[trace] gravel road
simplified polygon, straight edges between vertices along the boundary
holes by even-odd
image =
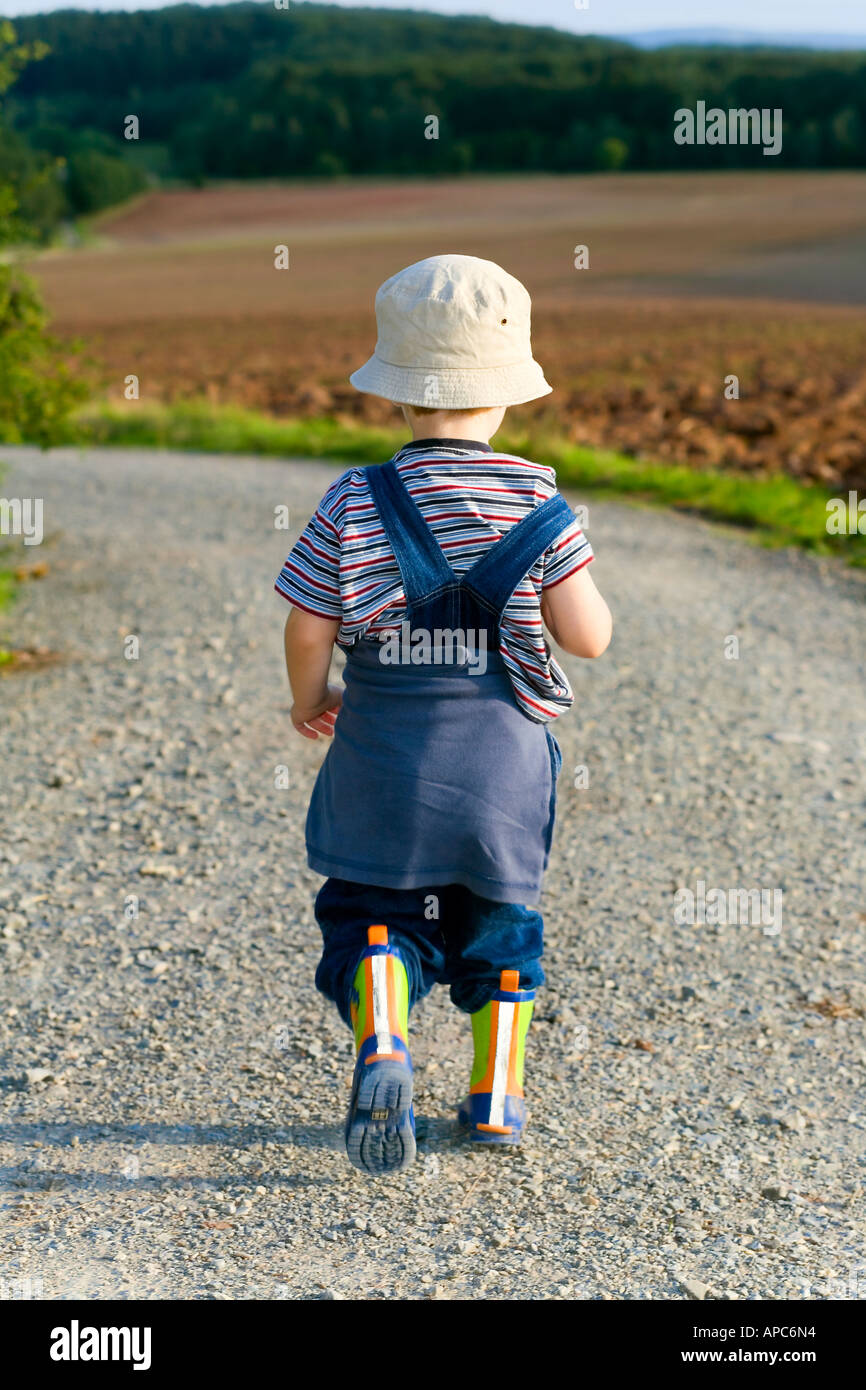
[[[45,542],[20,553],[50,566],[0,621],[7,639],[60,652],[57,664],[0,678],[3,800],[0,833],[0,1175],[0,1295],[30,1289],[46,1298],[794,1299],[866,1297],[863,1184],[866,1179],[864,809],[866,702],[863,575],[796,552],[769,552],[691,518],[606,502],[589,505],[596,579],[615,611],[615,642],[598,663],[566,662],[576,684],[576,708],[555,727],[565,754],[554,853],[545,892],[548,978],[528,1041],[529,1128],[520,1151],[472,1152],[456,1136],[452,1110],[467,1086],[469,1025],[439,990],[412,1014],[420,1140],[415,1168],[376,1184],[347,1165],[340,1140],[352,1062],[351,1037],[312,985],[319,944],[303,850],[303,816],[323,748],[291,734],[280,645],[285,606],[271,588],[282,558],[336,470],[324,464],[140,452],[11,449],[3,495],[44,497]],[[781,919],[681,922],[675,892],[758,889],[783,894]],[[291,532],[275,530],[274,507],[290,507]]]

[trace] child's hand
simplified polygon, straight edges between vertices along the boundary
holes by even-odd
[[[315,706],[304,708],[296,704],[292,706],[290,716],[295,730],[304,737],[310,739],[317,739],[319,735],[332,736],[336,719],[342,704],[343,691],[341,687],[328,685],[326,697]]]

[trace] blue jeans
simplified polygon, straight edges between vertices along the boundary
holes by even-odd
[[[316,973],[316,987],[335,1003],[344,1021],[350,1025],[349,996],[357,965],[366,946],[368,925],[385,924],[391,943],[399,947],[408,975],[410,1008],[437,983],[449,984],[452,1003],[469,1014],[483,1007],[498,988],[502,969],[519,969],[521,989],[535,989],[545,981],[540,961],[543,947],[543,921],[539,912],[524,906],[487,900],[459,884],[426,889],[389,889],[329,877],[316,897],[315,912],[323,937],[323,954]],[[431,911],[439,913],[430,920]]]

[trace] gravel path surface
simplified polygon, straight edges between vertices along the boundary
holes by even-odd
[[[469,1025],[439,990],[412,1015],[420,1138],[415,1168],[377,1185],[347,1165],[340,1140],[352,1060],[351,1037],[312,985],[319,944],[311,900],[318,881],[303,865],[303,815],[323,748],[291,734],[280,644],[285,607],[271,586],[290,539],[274,527],[274,507],[289,505],[294,538],[336,470],[321,464],[124,451],[40,453],[11,449],[3,495],[44,497],[46,542],[23,555],[51,566],[0,622],[13,641],[62,651],[60,664],[0,679],[3,803],[0,831],[0,1172],[3,1181],[0,1274],[8,1297],[26,1280],[45,1297],[622,1299],[866,1297],[863,1184],[866,1179],[864,809],[866,738],[863,576],[795,552],[768,552],[692,519],[610,503],[589,506],[596,579],[615,611],[615,643],[598,663],[571,661],[577,705],[555,730],[565,752],[554,853],[545,898],[548,979],[527,1044],[530,1127],[518,1152],[470,1152],[456,1136],[452,1109],[467,1086]],[[780,890],[783,921],[677,922],[675,892],[711,888]],[[140,637],[138,660],[123,655],[128,635]],[[275,788],[275,768],[286,764],[289,787]]]

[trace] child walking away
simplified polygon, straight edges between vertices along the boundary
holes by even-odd
[[[530,350],[530,298],[521,284],[494,263],[463,255],[440,255],[412,265],[386,281],[376,296],[378,339],[373,356],[350,378],[357,388],[399,403],[414,438],[383,465],[348,469],[332,484],[280,572],[276,587],[293,605],[284,632],[294,729],[305,738],[334,735],[316,782],[306,823],[308,865],[327,878],[315,901],[324,947],[315,982],[354,1031],[357,1056],[345,1134],[348,1158],[371,1175],[405,1168],[415,1154],[409,1011],[437,982],[449,985],[453,1004],[470,1016],[476,1056],[458,1120],[475,1143],[517,1144],[525,1124],[524,1050],[536,992],[542,982],[542,917],[536,909],[551,844],[561,751],[548,726],[573,704],[572,691],[545,638],[545,628],[573,656],[598,657],[610,642],[611,617],[586,568],[593,554],[550,469],[490,447],[507,408],[551,391]],[[346,652],[345,690],[327,683],[334,642]]]

